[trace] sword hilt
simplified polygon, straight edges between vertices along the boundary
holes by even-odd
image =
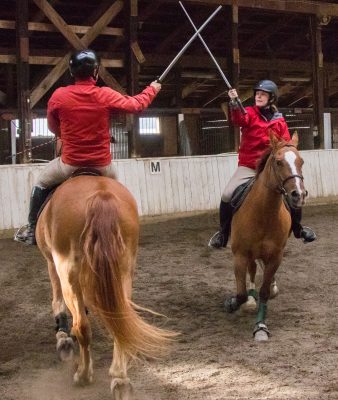
[[[239,97],[235,98],[235,100],[241,111],[244,116],[245,114],[246,116],[247,112],[242,103]]]

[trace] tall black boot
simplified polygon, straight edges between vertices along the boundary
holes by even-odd
[[[302,209],[300,208],[297,209],[290,207],[290,210],[292,222],[291,228],[296,238],[301,238],[305,244],[313,241],[317,238],[315,233],[311,228],[307,227],[301,225],[302,213]]]
[[[29,213],[28,220],[28,224],[23,231],[21,227],[14,237],[15,241],[19,241],[29,245],[36,245],[35,232],[36,225],[37,221],[37,217],[40,209],[42,205],[46,199],[50,189],[42,188],[38,186],[34,186],[31,193]]]
[[[233,209],[232,205],[221,200],[220,207],[220,230],[213,235],[209,241],[208,245],[209,247],[218,248],[226,247],[229,237],[231,228],[231,224],[233,213]]]

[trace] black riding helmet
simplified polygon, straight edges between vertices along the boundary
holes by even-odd
[[[272,104],[277,102],[278,96],[278,88],[276,84],[273,81],[269,80],[260,80],[254,88],[254,93],[259,90],[266,92],[270,94],[269,104]]]
[[[95,51],[88,49],[73,53],[69,61],[69,69],[72,76],[76,78],[85,79],[91,77],[97,80],[98,71],[100,62],[99,58],[95,52]]]

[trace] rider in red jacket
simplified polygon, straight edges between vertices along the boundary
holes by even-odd
[[[70,73],[75,79],[75,84],[65,87],[58,88],[53,94],[48,102],[47,117],[49,129],[62,141],[62,155],[52,161],[45,167],[32,191],[30,205],[28,224],[24,232],[20,229],[14,239],[29,244],[36,244],[35,237],[35,229],[38,212],[52,187],[63,182],[77,169],[84,166],[96,168],[105,176],[115,178],[115,169],[111,162],[110,143],[110,118],[115,113],[120,112],[137,113],[148,107],[161,89],[161,85],[154,81],[139,94],[133,97],[120,94],[108,87],[97,87],[96,82],[98,78],[99,66],[99,59],[95,52],[88,49],[74,53],[70,59],[69,65]]]
[[[234,174],[231,178],[223,192],[220,205],[220,230],[213,235],[209,242],[209,247],[218,248],[226,247],[230,232],[233,209],[231,202],[232,195],[237,187],[246,182],[255,176],[256,163],[264,152],[270,146],[269,131],[273,131],[281,140],[290,141],[290,135],[285,119],[278,110],[276,105],[278,96],[278,90],[276,84],[269,80],[262,80],[254,87],[255,103],[254,107],[246,107],[247,114],[243,115],[235,100],[238,97],[236,89],[231,89],[228,93],[230,100],[230,113],[231,119],[234,125],[241,127],[241,139],[239,151],[239,156],[238,167]],[[310,228],[301,226],[301,209],[291,209],[292,225],[292,229],[296,238],[301,238],[306,243],[317,239],[315,234]]]

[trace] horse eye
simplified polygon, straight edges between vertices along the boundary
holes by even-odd
[[[276,166],[282,166],[282,161],[281,160],[277,160],[276,164],[278,165]]]

